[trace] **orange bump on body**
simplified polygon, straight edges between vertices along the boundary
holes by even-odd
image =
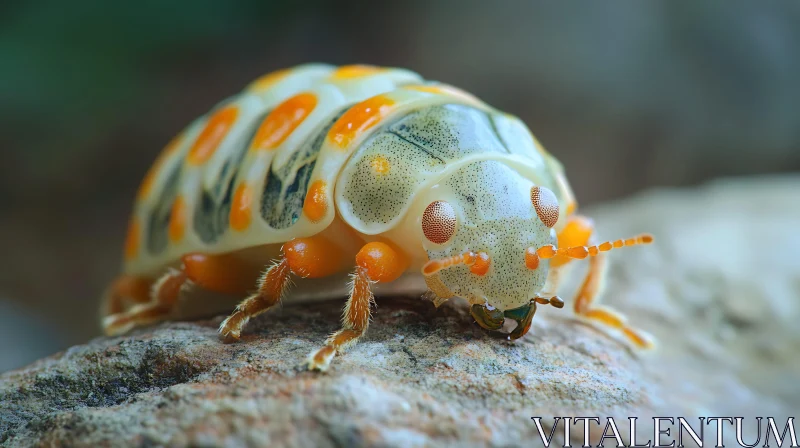
[[[354,65],[348,65],[342,66],[335,70],[329,77],[334,80],[345,79],[349,79],[373,75],[386,69],[383,68],[369,65],[361,65],[358,64]]]
[[[171,241],[176,242],[180,241],[184,236],[187,219],[187,213],[185,201],[182,196],[178,195],[173,203],[170,216],[168,232]]]
[[[258,78],[249,85],[248,90],[256,92],[262,92],[272,87],[277,83],[282,80],[291,73],[291,69],[284,69],[269,73]]]
[[[252,213],[253,193],[252,188],[245,183],[241,183],[237,188],[234,195],[229,216],[229,222],[232,229],[239,231],[246,230],[250,225]]]
[[[387,174],[390,170],[390,163],[385,157],[381,156],[375,156],[370,163],[373,170],[376,174],[381,175]]]
[[[303,209],[304,214],[312,221],[315,222],[321,220],[326,215],[328,206],[326,186],[325,182],[321,180],[316,180],[310,187],[304,202]]]
[[[302,277],[313,278],[324,277],[341,271],[347,264],[343,256],[341,248],[322,236],[317,235],[312,237],[294,239],[284,244],[283,249],[284,256],[288,262],[292,272]]]
[[[201,165],[211,158],[221,142],[234,124],[238,115],[238,108],[234,106],[227,106],[218,111],[209,119],[204,128],[192,146],[187,157],[188,162],[193,165]]]
[[[525,250],[525,262],[527,269],[534,270],[538,268],[540,261],[540,259],[536,252],[536,248],[530,247]]]
[[[395,101],[385,95],[377,95],[353,106],[338,119],[331,128],[328,134],[328,138],[340,149],[346,149],[350,143],[365,131],[379,123],[381,119],[390,112]]]
[[[301,93],[290,98],[279,105],[271,112],[267,116],[258,128],[252,143],[251,150],[268,150],[277,148],[313,111],[317,104],[317,97],[311,93]]]
[[[408,261],[402,253],[392,248],[389,244],[381,242],[371,242],[363,246],[356,256],[356,264],[366,269],[369,279],[380,282],[390,282],[396,279],[405,271],[408,266]]]
[[[470,267],[470,271],[474,274],[481,276],[485,275],[488,271],[491,263],[491,259],[487,253],[483,252],[479,252],[474,262]]]
[[[125,244],[124,254],[126,259],[129,260],[136,258],[139,249],[140,241],[140,234],[141,230],[137,219],[134,216],[129,223]]]
[[[161,169],[166,159],[180,147],[180,144],[183,140],[183,134],[181,133],[173,138],[165,147],[151,166],[141,184],[137,193],[137,199],[141,200],[148,196],[151,191],[157,175]]]
[[[257,264],[245,262],[234,254],[224,254],[216,255],[192,253],[182,257],[183,269],[189,279],[199,286],[207,290],[224,294],[240,294],[249,290],[259,276],[261,267]]]

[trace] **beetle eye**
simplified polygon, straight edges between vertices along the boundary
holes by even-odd
[[[552,191],[547,188],[538,186],[533,186],[530,193],[532,203],[540,220],[548,227],[551,228],[555,225],[558,220],[559,214],[559,206],[557,198]]]
[[[423,214],[422,219],[422,229],[425,236],[429,241],[438,244],[442,244],[448,241],[455,234],[456,220],[456,216],[453,208],[447,201],[435,201],[428,205]]]

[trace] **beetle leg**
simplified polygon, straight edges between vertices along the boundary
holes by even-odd
[[[181,289],[188,279],[183,271],[175,269],[171,269],[153,284],[149,302],[137,304],[126,311],[107,316],[103,321],[104,332],[108,335],[118,335],[126,332],[137,326],[145,325],[165,319],[172,313],[173,309],[179,298]]]
[[[370,306],[375,302],[370,286],[370,281],[364,268],[358,267],[353,275],[353,281],[350,296],[345,306],[342,321],[342,329],[332,334],[326,341],[323,347],[310,354],[307,360],[309,369],[323,371],[327,369],[336,353],[345,349],[356,342],[367,330],[370,318]]]
[[[474,304],[471,308],[471,315],[482,328],[493,331],[499,330],[504,325],[504,312],[497,309],[489,310],[485,305],[479,304]]]
[[[105,308],[103,314],[108,315],[120,313],[124,311],[129,303],[135,304],[148,302],[150,299],[150,292],[153,280],[129,275],[122,275],[114,280],[104,295],[104,302]]]
[[[370,307],[374,302],[374,297],[371,290],[371,282],[390,282],[398,278],[408,267],[408,259],[399,249],[387,243],[379,242],[372,242],[363,246],[356,256],[357,267],[353,276],[353,281],[350,296],[345,306],[342,319],[342,329],[332,334],[326,341],[323,347],[310,354],[307,362],[309,369],[323,371],[327,369],[336,353],[344,350],[355,343],[367,330],[370,318]]]
[[[645,349],[653,348],[654,344],[651,337],[644,332],[627,325],[626,320],[621,314],[607,307],[597,306],[595,302],[602,292],[603,281],[607,270],[606,254],[601,252],[589,259],[589,269],[583,283],[574,300],[574,310],[577,315],[590,321],[621,332],[625,337],[637,347]],[[580,215],[571,215],[564,227],[558,235],[558,247],[565,247],[586,246],[592,244],[593,239],[594,225],[591,219]],[[550,260],[551,271],[549,275],[546,287],[548,292],[557,286],[565,264],[571,260],[568,256],[557,255]]]
[[[575,297],[574,310],[580,316],[609,328],[620,331],[627,339],[637,347],[643,349],[654,349],[654,341],[647,333],[629,326],[624,316],[608,307],[598,306],[595,302],[602,291],[603,281],[608,268],[604,253],[589,259],[589,269],[582,285]]]
[[[327,276],[340,271],[347,265],[342,249],[325,236],[316,235],[308,238],[297,238],[285,243],[282,249],[284,255],[259,279],[257,292],[240,303],[232,314],[222,322],[219,331],[225,342],[233,342],[239,339],[243,327],[250,318],[262,313],[279,302],[290,282],[290,273],[306,278],[315,278]]]
[[[258,283],[258,291],[240,303],[232,314],[221,323],[219,330],[224,342],[234,342],[240,338],[242,328],[248,322],[250,318],[262,313],[279,302],[289,285],[291,272],[288,260],[284,257],[277,261],[263,274]]]

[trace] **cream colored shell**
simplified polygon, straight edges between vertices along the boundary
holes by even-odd
[[[573,200],[560,164],[541,147],[521,120],[493,109],[471,95],[445,85],[427,83],[416,73],[400,69],[382,69],[351,77],[334,77],[335,67],[311,63],[260,79],[188,126],[155,164],[150,188],[137,198],[132,220],[140,224],[137,237],[141,243],[136,256],[125,260],[124,273],[154,277],[189,252],[225,253],[317,234],[327,228],[338,214],[346,225],[364,235],[382,235],[402,245],[417,248],[415,266],[423,261],[418,254],[422,248],[420,224],[408,216],[423,207],[430,188],[458,172],[475,168],[480,161],[507,168],[517,182],[546,186],[555,192],[561,205]],[[270,223],[262,215],[261,204],[269,202],[267,174],[295,169],[300,165],[310,166],[314,166],[304,181],[306,187],[320,181],[331,206],[320,220],[313,221],[303,214]],[[253,134],[268,112],[285,100],[301,92],[311,93],[318,99],[315,108],[281,144],[272,151],[248,151]],[[193,215],[202,208],[206,196],[219,201],[232,181],[228,193],[245,183],[257,193],[257,206],[252,208],[251,224],[242,232],[224,226],[206,231],[192,224]],[[351,106],[376,95],[383,95],[392,105],[376,124],[342,148],[326,137],[332,124]],[[228,106],[235,106],[240,114],[208,161],[197,167],[186,162],[187,154],[214,112]],[[182,196],[188,216],[185,234],[179,242],[169,241],[162,230],[154,233],[153,220],[158,217],[161,226],[171,203],[163,198],[165,193]],[[558,227],[563,224],[566,207],[562,207]],[[304,160],[303,155],[308,153],[313,160]]]

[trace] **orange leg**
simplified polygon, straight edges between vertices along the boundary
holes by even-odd
[[[109,336],[118,335],[129,331],[134,327],[146,325],[166,319],[171,314],[180,295],[181,290],[187,279],[185,273],[179,270],[171,269],[153,284],[149,301],[145,303],[140,303],[123,312],[109,315],[103,321],[104,332]]]
[[[290,284],[290,274],[308,278],[324,277],[342,271],[346,265],[341,249],[328,239],[319,235],[307,238],[300,238],[289,241],[283,247],[283,256],[271,266],[259,280],[257,292],[241,302],[233,313],[221,323],[219,331],[224,341],[233,342],[240,338],[242,329],[249,319],[264,312],[279,302]]]
[[[103,323],[106,334],[121,334],[137,326],[145,325],[169,317],[178,301],[182,289],[192,283],[197,284],[210,291],[226,294],[241,293],[247,290],[255,279],[259,277],[259,272],[235,256],[224,254],[220,255],[188,254],[182,258],[183,263],[180,269],[171,269],[155,282],[134,276],[121,276],[113,284],[108,295],[108,314]],[[126,310],[125,300],[132,302],[136,305]]]
[[[150,291],[152,284],[152,280],[140,277],[128,275],[121,275],[113,282],[103,297],[106,308],[104,314],[115,314],[123,312],[130,304],[135,304],[148,302],[150,297]]]
[[[353,275],[353,282],[350,296],[345,306],[342,321],[342,329],[332,334],[326,341],[324,346],[309,355],[308,362],[309,369],[323,371],[327,369],[336,353],[344,350],[355,343],[367,330],[370,318],[370,307],[374,302],[374,297],[370,288],[372,282],[391,282],[398,278],[408,267],[408,259],[400,250],[386,243],[378,242],[372,242],[363,246],[356,256],[356,269]]]
[[[596,301],[602,292],[607,266],[606,253],[599,253],[589,259],[589,269],[581,287],[574,298],[574,309],[576,314],[592,322],[620,332],[632,343],[638,348],[649,349],[654,347],[654,343],[649,335],[628,325],[624,316],[610,308],[597,305]],[[577,215],[573,215],[558,236],[559,247],[585,246],[592,243],[593,224],[590,219]],[[551,269],[557,270],[553,273],[557,279],[561,267],[571,259],[561,256],[551,258]]]

